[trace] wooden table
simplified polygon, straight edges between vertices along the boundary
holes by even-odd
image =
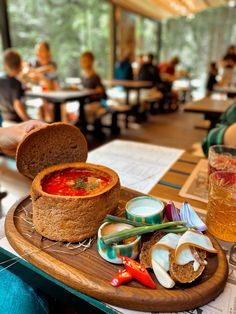
[[[187,112],[199,113],[204,114],[204,118],[211,121],[210,126],[210,128],[213,128],[219,120],[219,118],[223,112],[224,112],[234,103],[233,99],[222,100],[214,99],[207,97],[202,98],[202,99],[189,103],[184,106],[184,111]]]
[[[153,82],[149,81],[129,80],[117,80],[113,79],[111,80],[104,80],[103,82],[105,86],[121,86],[125,89],[126,93],[126,104],[130,105],[129,104],[129,96],[130,90],[136,90],[137,92],[137,105],[141,104],[140,103],[140,90],[143,89],[148,89],[153,87]]]
[[[234,85],[231,86],[227,85],[225,86],[217,86],[214,88],[214,92],[219,93],[226,94],[230,94],[235,96],[236,94],[236,86]]]
[[[26,94],[27,97],[36,98],[41,98],[46,100],[49,102],[53,103],[54,107],[54,120],[57,121],[61,121],[61,105],[66,102],[69,101],[79,101],[80,105],[79,108],[79,122],[82,127],[86,125],[86,121],[84,109],[85,104],[85,100],[93,96],[99,95],[97,91],[92,89],[83,89],[85,90],[77,91],[66,91],[62,90],[50,91],[27,91]]]
[[[73,307],[80,312],[88,314],[99,313],[117,314],[117,311],[108,305],[71,288],[53,278],[29,263],[21,259],[19,262],[9,268],[9,270],[19,276],[25,281],[35,288],[40,290],[61,302]],[[165,175],[162,177],[161,181],[154,186],[150,193],[152,195],[165,200],[171,200],[178,202],[188,201],[195,207],[206,209],[206,204],[199,201],[191,200],[184,198],[184,199],[178,195],[180,189],[183,185],[199,160],[201,158],[185,153],[184,153]],[[8,259],[14,257],[14,255],[0,247],[0,262]]]

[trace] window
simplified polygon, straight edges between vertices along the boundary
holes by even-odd
[[[137,16],[136,19],[136,52],[137,54],[142,53],[146,54],[147,53],[152,53],[156,56],[158,48],[158,38],[157,33],[158,27],[158,23],[155,21],[141,16]]]
[[[143,53],[153,53],[156,57],[158,48],[157,37],[158,23],[155,21],[139,15],[129,12],[125,10],[118,10],[117,19],[117,29],[118,27],[117,36],[117,57],[121,59],[123,52],[129,53],[132,59],[134,59],[134,56]]]
[[[235,10],[226,6],[204,11],[197,14],[191,19],[184,17],[168,20],[163,23],[162,42],[162,60],[167,60],[176,55],[179,55],[182,65],[189,70],[194,76],[203,77],[206,75],[208,68],[208,64],[212,61],[217,61],[221,59],[225,53],[228,45],[236,43],[236,28],[235,24],[236,12]]]
[[[97,0],[88,0],[84,1],[78,0],[14,0],[8,0],[8,7],[12,45],[18,49],[26,61],[34,61],[34,49],[35,43],[41,40],[47,40],[51,45],[53,57],[57,64],[60,75],[63,78],[70,76],[80,76],[79,61],[79,56],[86,50],[90,50],[94,53],[96,60],[96,66],[99,74],[104,78],[108,76],[110,69],[110,48],[109,43],[110,29],[109,25],[110,17],[110,4],[104,0],[99,1],[99,6]]]

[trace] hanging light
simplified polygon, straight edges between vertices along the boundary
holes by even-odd
[[[228,6],[231,8],[235,7],[236,5],[236,4],[235,0],[229,0],[228,2]]]

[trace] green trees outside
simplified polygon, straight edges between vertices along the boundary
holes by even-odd
[[[219,61],[225,53],[229,44],[236,44],[236,27],[235,23],[236,15],[236,9],[227,7],[226,6],[204,11],[196,14],[194,18],[183,17],[169,20],[163,22],[162,33],[162,42],[161,59],[165,60],[177,55],[179,56],[184,67],[189,69],[194,76],[201,76],[206,73],[208,66],[211,61]]]
[[[79,56],[86,50],[91,50],[94,54],[96,58],[96,66],[98,71],[103,78],[108,77],[111,72],[111,34],[110,15],[111,5],[106,0],[34,0],[8,0],[8,7],[10,23],[10,28],[13,46],[19,50],[27,61],[32,61],[34,58],[34,47],[36,42],[43,40],[50,42],[52,49],[53,57],[57,63],[61,77],[76,76],[80,76],[79,63]],[[146,52],[151,52],[155,53],[157,49],[156,36],[156,22],[135,14],[130,13],[126,13],[133,22],[135,31],[135,53]]]
[[[106,78],[111,71],[111,32],[110,17],[111,5],[105,0],[8,0],[8,6],[12,43],[22,54],[25,60],[30,61],[34,60],[34,44],[40,40],[48,40],[51,44],[54,58],[57,63],[62,78],[80,75],[79,66],[79,55],[86,50],[92,50],[96,57],[96,67],[102,77]],[[209,62],[221,59],[229,44],[236,44],[236,8],[220,7],[196,14],[194,18],[183,17],[162,21],[162,36],[161,61],[166,60],[175,55],[179,55],[183,67],[189,69],[194,76],[201,76],[206,73]],[[151,52],[157,54],[158,45],[157,40],[157,22],[141,16],[123,10],[122,16],[130,29],[134,32],[131,45],[134,54]],[[123,25],[121,37],[129,30]]]
[[[10,28],[13,46],[17,48],[22,54],[25,60],[30,61],[34,60],[34,49],[35,43],[41,40],[47,40],[51,45],[54,60],[57,62],[60,75],[64,78],[68,76],[79,76],[79,57],[81,53],[87,50],[91,50],[96,57],[96,66],[100,74],[105,78],[109,70],[109,61],[110,47],[109,43],[110,29],[109,21],[110,17],[110,6],[107,1],[87,0],[23,0],[9,0],[8,5],[10,24]]]

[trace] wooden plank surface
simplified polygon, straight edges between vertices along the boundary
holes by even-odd
[[[212,99],[208,97],[206,97],[199,100],[195,101],[194,101],[185,105],[184,106],[184,111],[188,112],[205,113],[223,113],[226,109],[227,111],[228,107],[235,101],[233,99],[221,100]]]
[[[207,204],[202,202],[186,198],[179,196],[179,191],[186,181],[188,177],[194,169],[196,165],[201,158],[188,153],[184,153],[179,159],[176,163],[174,163],[170,170],[163,176],[159,183],[156,184],[149,193],[150,194],[157,197],[178,202],[188,201],[191,205],[205,210]]]

